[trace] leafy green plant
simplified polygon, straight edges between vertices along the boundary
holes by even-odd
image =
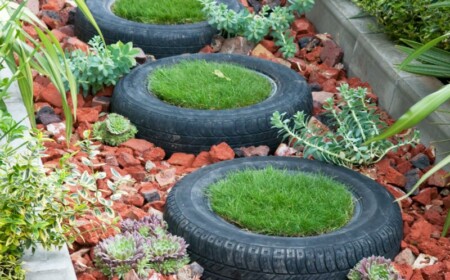
[[[379,114],[375,113],[375,104],[366,104],[366,88],[361,88],[355,89],[349,88],[349,84],[342,84],[339,88],[343,101],[335,107],[332,99],[327,100],[323,107],[327,112],[330,118],[330,122],[328,126],[336,129],[324,131],[320,128],[314,125],[308,125],[308,117],[302,112],[298,112],[294,115],[292,128],[290,127],[291,119],[284,119],[284,115],[277,112],[274,113],[271,120],[273,127],[278,128],[284,137],[289,139],[291,145],[303,147],[303,156],[307,157],[311,156],[318,160],[329,162],[338,165],[349,167],[373,164],[382,159],[388,152],[406,144],[412,144],[418,141],[419,137],[418,131],[415,131],[412,137],[404,139],[397,137],[393,140],[396,144],[385,139],[371,142],[369,145],[362,145],[369,139],[378,136],[386,125],[380,119]]]
[[[229,9],[224,3],[219,4],[214,0],[197,0],[204,5],[203,11],[207,16],[210,24],[220,30],[224,30],[229,35],[236,35],[243,36],[251,41],[258,42],[268,35],[275,39],[275,44],[281,47],[280,50],[285,58],[294,56],[297,49],[295,45],[294,38],[289,35],[289,28],[295,17],[295,13],[300,14],[310,10],[314,4],[314,0],[288,0],[289,5],[282,7],[276,7],[272,9],[267,5],[264,5],[259,13],[255,14],[250,13],[247,9],[242,9],[239,13]]]
[[[104,143],[113,146],[117,146],[126,141],[134,137],[137,132],[136,127],[126,118],[118,114],[110,113],[104,121],[96,122],[93,126],[93,135],[98,138]]]
[[[424,43],[429,41],[441,34],[444,34],[450,30],[450,21],[446,20],[450,10],[450,6],[448,6],[448,1],[443,1],[427,0],[418,1],[414,0],[399,0],[383,1],[361,0],[352,0],[365,11],[376,17],[377,21],[383,26],[386,33],[394,39],[406,38],[413,41]],[[439,47],[450,51],[450,42],[448,38],[441,42]]]
[[[350,280],[404,280],[395,269],[392,265],[391,260],[380,256],[370,256],[372,257],[363,258],[354,268],[349,271],[348,278]]]
[[[119,78],[128,73],[132,67],[136,65],[135,57],[139,54],[139,49],[133,48],[131,42],[124,44],[120,41],[114,44],[109,45],[105,45],[99,36],[95,36],[88,43],[90,46],[89,53],[87,54],[81,50],[76,50],[66,54],[66,58],[69,68],[78,82],[78,85],[82,87],[85,97],[90,91],[94,94],[106,86],[115,85]]]
[[[145,251],[146,244],[148,241],[138,234],[127,232],[126,233],[117,235],[113,237],[110,237],[100,242],[95,248],[94,253],[96,266],[101,270],[103,274],[110,277],[117,276],[121,279],[124,279],[126,274],[133,269],[137,272],[140,277],[148,276],[148,269]]]
[[[4,0],[0,0],[0,69],[5,66],[11,71],[12,75],[0,83],[0,108],[7,109],[3,100],[7,95],[7,91],[13,83],[17,82],[30,122],[33,127],[36,125],[33,105],[33,87],[32,70],[36,71],[40,74],[48,77],[58,90],[62,98],[62,105],[66,123],[66,138],[68,142],[72,133],[72,128],[73,118],[76,118],[76,110],[77,102],[76,95],[78,91],[75,79],[65,59],[60,60],[64,53],[59,43],[53,34],[47,29],[46,25],[35,16],[29,9],[25,7],[27,0],[18,5],[15,1]],[[90,12],[83,0],[75,0],[80,9],[94,26],[101,35],[101,33]],[[38,35],[39,40],[32,38],[23,28],[24,23],[33,26]],[[74,116],[73,117],[70,108],[66,95],[66,89],[64,85],[65,80],[72,100]]]

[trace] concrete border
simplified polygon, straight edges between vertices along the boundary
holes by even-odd
[[[30,250],[26,251],[23,257],[23,267],[26,271],[26,280],[77,280],[75,273],[66,244],[60,249],[56,249],[49,251],[45,250],[41,247],[37,248],[34,254]],[[17,84],[12,84],[9,90],[10,97],[5,100],[8,110],[16,121],[20,121],[27,116],[26,110],[21,97]],[[0,78],[6,77],[12,74],[5,68],[0,73]],[[28,119],[25,119],[21,124],[31,127]]]
[[[427,95],[439,89],[443,84],[437,79],[429,77],[420,76],[397,70],[394,66],[407,56],[395,48],[395,44],[383,33],[373,17],[369,16],[361,17],[362,11],[349,0],[316,0],[313,10],[307,14],[307,18],[311,20],[319,32],[331,34],[344,51],[344,64],[348,70],[349,76],[356,76],[369,83],[379,98],[380,105],[394,118],[400,117],[408,108]],[[449,142],[433,142],[450,138],[450,129],[443,125],[429,125],[433,123],[450,123],[450,115],[441,113],[434,113],[417,126],[422,134],[422,141],[426,144],[431,144],[437,148],[438,158],[442,158],[442,153],[449,150]],[[450,102],[446,102],[441,109],[450,111]]]

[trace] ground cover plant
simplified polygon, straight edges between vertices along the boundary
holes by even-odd
[[[197,0],[168,0],[164,1],[152,0],[151,1],[145,0],[117,0],[114,4],[112,8],[113,13],[120,17],[133,21],[138,22],[152,24],[182,24],[199,22],[205,20],[205,17],[201,11],[203,7]]]
[[[209,62],[202,60],[187,60],[171,66],[158,68],[150,74],[149,78],[148,87],[149,91],[153,92],[157,97],[173,105],[187,108],[215,110],[239,108],[255,104],[262,101],[268,97],[272,89],[269,80],[256,72],[232,64]]]
[[[322,174],[314,174],[300,173],[292,174],[287,171],[269,167],[261,170],[246,170],[229,174],[225,179],[221,180],[209,187],[206,193],[210,200],[212,209],[223,218],[249,231],[278,236],[307,236],[321,234],[335,230],[345,225],[352,217],[354,205],[351,194],[344,185]]]

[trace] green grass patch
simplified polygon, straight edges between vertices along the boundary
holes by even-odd
[[[151,24],[182,24],[199,22],[206,20],[206,19],[202,11],[203,5],[197,0],[166,0],[162,1],[158,0],[117,0],[113,5],[112,10],[115,15],[132,21]]]
[[[272,90],[272,86],[268,79],[257,73],[246,68],[227,63],[208,62],[204,60],[186,60],[174,65],[157,69],[150,74],[148,88],[160,99],[173,105],[188,108],[213,110],[230,109],[243,107],[255,104],[261,102],[269,96]]]
[[[326,176],[320,174],[294,173],[269,167],[261,170],[249,169],[233,173],[212,185],[207,189],[206,194],[209,198],[213,210],[224,219],[246,230],[267,235],[292,237],[317,235],[333,231],[342,227],[348,223],[353,214],[354,204],[351,193],[347,190],[346,186]]]

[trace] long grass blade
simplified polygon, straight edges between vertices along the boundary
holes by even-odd
[[[443,87],[437,91],[425,97],[409,108],[407,112],[402,115],[394,124],[385,131],[379,135],[369,140],[364,143],[366,145],[372,142],[382,140],[394,135],[406,129],[413,127],[425,118],[434,111],[441,105],[445,102],[450,99],[450,84]]]
[[[415,59],[416,59],[425,52],[435,46],[440,42],[446,38],[450,36],[450,32],[447,33],[437,38],[436,38],[425,44],[421,47],[418,48],[415,52],[410,55],[399,65],[399,69],[403,70],[403,66],[404,67],[408,64]]]
[[[442,1],[444,2],[434,3],[427,6],[430,8],[437,8],[446,7],[450,7],[450,1]]]
[[[446,66],[435,65],[419,63],[414,63],[416,64],[411,64],[404,66],[402,70],[412,73],[422,75],[437,77],[442,78],[450,78],[450,65]]]

